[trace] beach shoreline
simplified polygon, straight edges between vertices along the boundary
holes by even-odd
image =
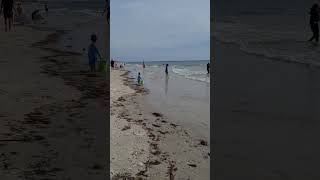
[[[57,179],[103,179],[107,178],[108,150],[107,142],[108,132],[108,125],[106,120],[108,116],[109,92],[105,73],[90,73],[87,65],[83,60],[82,54],[70,51],[64,51],[56,48],[56,44],[64,34],[62,30],[52,31],[27,25],[25,26],[16,26],[14,31],[0,34],[2,40],[1,51],[0,101],[8,104],[0,109],[0,145],[1,149],[0,162],[0,179],[49,179],[53,177]]]
[[[182,126],[171,121],[160,112],[157,112],[146,103],[145,96],[150,92],[141,86],[137,86],[134,80],[128,76],[129,72],[124,70],[111,70],[111,127],[111,165],[111,177],[117,179],[126,177],[129,178],[137,177],[147,179],[172,179],[176,178],[195,179],[209,179],[209,163],[210,155],[207,141],[191,137],[192,133]],[[126,151],[118,152],[125,147]],[[131,167],[138,167],[136,169]]]

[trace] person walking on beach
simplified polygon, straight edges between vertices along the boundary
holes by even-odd
[[[141,83],[141,79],[142,81],[141,76],[140,72],[139,71],[137,79],[137,82],[140,86]]]
[[[168,64],[166,64],[165,73],[168,74]]]
[[[43,18],[40,13],[40,9],[36,9],[38,10],[33,11],[31,15],[33,21],[35,21],[43,19]]]
[[[96,71],[96,67],[97,55],[102,59],[100,54],[95,44],[97,40],[97,36],[94,34],[92,34],[91,37],[91,42],[93,42],[89,45],[88,52],[88,56],[90,68],[91,72],[95,72]]]
[[[210,71],[210,63],[207,63],[207,72],[209,75]]]
[[[48,6],[46,2],[44,7],[46,12],[47,14],[48,12]]]
[[[313,41],[315,39],[317,43],[319,40],[319,24],[318,26],[319,18],[319,6],[316,2],[312,7],[309,13],[310,15],[310,27],[312,31],[313,35],[309,40],[309,41]]]
[[[16,11],[17,9],[16,14],[17,12],[16,17],[21,17],[23,13],[23,11],[20,1],[18,4],[17,2],[17,6]]]
[[[107,23],[110,24],[110,4],[109,0],[106,0],[106,3],[103,13],[104,14],[106,15]]]
[[[1,1],[0,14],[3,12],[4,21],[5,25],[5,31],[7,32],[9,28],[9,31],[11,31],[11,26],[13,23],[13,15],[14,5],[14,1],[12,0],[3,0]]]
[[[114,68],[114,61],[115,60],[111,59],[111,67]]]
[[[145,64],[143,60],[143,68],[145,68]]]

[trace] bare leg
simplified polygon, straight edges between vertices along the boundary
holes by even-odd
[[[11,24],[13,29],[14,29],[14,15],[11,20]]]
[[[5,32],[7,32],[7,18],[4,19],[5,25]]]
[[[11,31],[11,28],[12,18],[9,18],[9,31]]]

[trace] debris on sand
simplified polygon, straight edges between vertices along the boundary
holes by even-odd
[[[198,167],[196,166],[198,165],[189,163],[187,164],[191,167]]]
[[[135,120],[136,123],[140,123],[144,121],[140,119],[139,120]]]
[[[122,101],[120,102],[126,101],[122,96],[118,98],[118,101]]]
[[[155,127],[160,127],[162,126],[155,124],[151,124]]]
[[[201,139],[199,144],[204,146],[208,146],[208,145],[207,141],[203,140],[202,141]]]
[[[145,173],[146,173],[146,170],[143,170],[141,171],[136,174],[137,176],[141,176],[148,177]]]
[[[169,124],[175,128],[179,125],[173,124],[175,123],[171,123]]]
[[[175,172],[177,171],[177,167],[175,165],[175,161],[170,161],[169,164],[168,170],[169,180],[174,180],[175,178]]]
[[[157,144],[153,143],[150,144],[151,148],[150,153],[156,156],[161,154],[161,151],[159,149]]]
[[[131,128],[131,127],[127,125],[125,126],[120,130],[123,131],[127,130]]]
[[[148,133],[150,134],[148,136],[152,139],[156,138],[154,137],[156,136],[152,133]]]
[[[166,131],[161,131],[159,130],[158,132],[164,135],[170,132]]]
[[[124,180],[122,179],[129,180],[135,180],[135,178],[130,175],[132,174],[128,173],[124,173],[120,174],[117,174],[112,177],[112,180]]]
[[[157,160],[153,160],[155,161],[148,161],[148,164],[151,165],[157,165],[161,164],[161,162]]]
[[[162,114],[155,112],[153,113],[152,114],[156,117],[162,117]]]
[[[149,152],[152,152],[150,153],[156,156],[160,155],[162,153],[160,151],[156,149],[153,149]]]

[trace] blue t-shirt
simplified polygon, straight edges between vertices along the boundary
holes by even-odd
[[[100,55],[98,50],[94,44],[90,44],[89,49],[88,47],[88,52],[89,64],[95,63],[97,59],[97,55]]]

